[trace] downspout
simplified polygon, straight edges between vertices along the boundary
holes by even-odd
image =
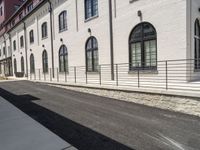
[[[7,57],[7,48],[6,41],[5,34],[3,34],[4,41],[5,53],[5,60],[8,60],[6,59]],[[4,74],[6,77],[6,62],[4,62]]]
[[[192,0],[190,0],[190,24],[189,29],[190,27],[189,31],[190,37],[190,49],[189,52],[190,50],[189,56],[190,54],[189,59],[193,59],[192,56],[192,30],[191,32],[192,26]],[[189,79],[191,82],[192,78],[192,67],[191,64],[189,70],[191,70],[190,73],[190,79]],[[193,64],[191,62],[188,63]],[[195,57],[194,58],[195,60]]]
[[[5,59],[7,56],[7,52],[6,49],[7,51],[6,39],[4,33],[3,35],[4,40],[5,52]]]
[[[24,38],[25,48],[25,52],[26,66],[26,72],[25,76],[28,77],[28,64],[27,51],[27,34],[26,25],[24,21],[23,23],[24,27],[23,25],[24,31]]]
[[[9,32],[8,34],[9,36],[10,48],[11,62],[11,64],[9,65],[11,65],[9,69],[9,75],[13,76],[11,75],[13,75],[12,68],[12,45],[11,36]]]
[[[111,67],[111,80],[114,80],[114,53],[113,38],[113,23],[112,8],[112,0],[109,0],[109,22],[110,36],[110,53]]]
[[[51,46],[52,60],[52,73],[53,79],[55,77],[54,70],[54,52],[53,47],[54,49],[53,36],[53,27],[52,23],[53,25],[52,18],[52,4],[50,0],[48,0],[49,6],[50,6],[49,10],[50,16],[50,23],[51,37]]]

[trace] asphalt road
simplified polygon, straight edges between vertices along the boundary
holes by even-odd
[[[119,101],[112,99],[77,92],[54,87],[42,84],[25,81],[18,81],[14,82],[6,82],[0,83],[0,95],[8,101],[13,104],[34,119],[68,142],[80,150],[200,150],[200,118],[173,112],[167,111],[127,102]]]

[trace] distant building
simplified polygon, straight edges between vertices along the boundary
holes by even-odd
[[[4,35],[5,34],[7,30],[6,29],[6,23],[9,19],[18,9],[23,2],[23,0],[0,0],[0,34],[1,38],[5,38]],[[0,71],[1,73],[3,69],[5,71],[3,71],[5,75],[12,75],[12,61],[10,56],[8,55],[7,54],[7,48],[8,47],[4,46],[0,48],[2,49],[1,50],[0,55],[3,55],[1,56],[0,56],[2,59],[0,60],[1,68],[0,66]],[[5,40],[1,42],[5,45],[6,41]]]
[[[110,73],[107,78],[113,78],[115,73],[114,64],[127,63],[126,76],[133,76],[136,69],[147,70],[149,74],[154,76],[158,74],[160,67],[157,61],[174,60],[192,60],[192,65],[185,67],[185,79],[187,80],[186,74],[189,69],[191,74],[196,74],[195,78],[200,79],[200,19],[200,0],[103,0],[86,0],[82,1],[76,0],[29,0],[24,2],[13,15],[9,15],[9,19],[3,24],[3,31],[1,31],[0,44],[0,49],[1,75],[6,74],[16,76],[25,76],[36,73],[40,68],[43,73],[49,74],[49,68],[52,68],[52,75],[56,74],[56,67],[61,74],[64,72],[70,72],[69,66],[85,66],[87,72],[95,75],[99,70],[99,65],[104,64],[110,64]],[[8,66],[4,65],[5,60],[9,60]],[[12,68],[9,74],[4,70]],[[1,5],[5,3],[5,1],[1,1]],[[12,59],[12,65],[9,63]],[[4,9],[12,9],[10,7]],[[2,16],[1,20],[5,20]]]

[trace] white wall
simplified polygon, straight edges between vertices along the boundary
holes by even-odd
[[[128,40],[132,29],[139,23],[144,21],[149,22],[156,28],[157,34],[157,49],[158,61],[164,60],[185,59],[187,58],[187,38],[186,33],[187,29],[186,23],[187,7],[186,0],[139,0],[129,4],[129,0],[116,0],[116,11],[114,0],[113,1],[113,19],[114,41],[114,63],[129,63],[129,49]],[[54,48],[53,46],[55,68],[59,68],[58,57],[59,48],[63,43],[68,47],[69,61],[69,66],[85,66],[85,45],[88,38],[92,35],[96,37],[98,41],[99,53],[99,64],[110,64],[110,52],[109,17],[109,11],[108,0],[99,0],[99,13],[97,17],[89,21],[85,21],[84,10],[84,3],[78,0],[77,2],[78,14],[76,14],[76,0],[52,0],[53,6],[53,19],[54,23],[53,25],[54,33],[53,31]],[[47,3],[27,19],[25,20],[27,27],[27,45],[28,67],[30,71],[30,64],[29,59],[32,52],[35,58],[35,65],[36,69],[42,68],[42,53],[44,49],[48,51],[49,64],[49,68],[52,67],[50,23],[49,4]],[[67,30],[59,34],[58,25],[58,16],[63,10],[67,11],[68,30]],[[18,46],[20,36],[24,34],[21,25],[11,32],[12,38],[12,42],[15,38]],[[21,68],[20,62],[21,56],[25,56],[25,48],[18,48],[13,54],[17,59],[19,72]],[[41,35],[41,26],[43,22],[47,22],[48,26],[48,38],[42,40]],[[33,29],[34,31],[34,44],[30,44],[29,39],[29,31]],[[142,21],[137,14],[138,10],[141,10],[142,14]],[[92,31],[91,35],[88,32],[88,27]],[[76,19],[78,19],[78,31],[76,24]],[[59,41],[62,37],[63,42]],[[196,7],[198,5],[192,4]],[[115,15],[115,10],[116,12],[116,18]],[[3,45],[1,42],[0,46]],[[196,0],[196,2],[200,3]]]

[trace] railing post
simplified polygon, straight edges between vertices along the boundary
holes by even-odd
[[[52,77],[51,68],[49,68],[50,76],[50,81],[52,81]]]
[[[34,70],[34,80],[36,80],[36,70]]]
[[[165,62],[166,68],[166,90],[168,90],[168,62],[167,61]]]
[[[41,80],[40,72],[40,68],[39,71],[39,80]]]
[[[118,77],[118,64],[116,64],[116,86],[120,85],[119,84]]]
[[[43,78],[45,82],[45,73],[43,69]]]
[[[57,82],[59,82],[59,71],[57,67]]]
[[[99,84],[101,85],[102,84],[101,73],[101,65],[99,65]]]
[[[85,70],[86,83],[87,85],[88,83],[88,76],[87,67]]]
[[[65,82],[67,82],[67,72],[65,68]]]
[[[28,72],[30,71],[27,71],[27,80],[29,80],[29,73]]]
[[[77,82],[76,79],[76,67],[74,67],[74,78],[75,84]]]
[[[46,82],[46,72],[44,72],[44,79]]]
[[[140,75],[139,62],[138,65],[137,71],[138,83],[138,88],[140,88]]]

